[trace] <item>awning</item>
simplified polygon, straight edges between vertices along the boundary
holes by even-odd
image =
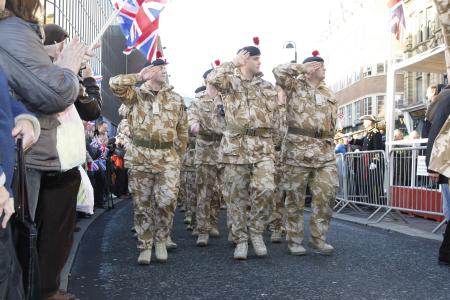
[[[392,66],[397,71],[422,72],[426,73],[430,73],[445,74],[446,72],[445,51],[446,47],[444,43],[439,46],[405,60]]]

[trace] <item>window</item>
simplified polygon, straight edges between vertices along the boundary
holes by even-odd
[[[359,100],[353,103],[354,117],[355,122],[359,121],[359,119],[361,116],[361,101]]]
[[[348,104],[346,107],[345,120],[345,126],[352,126],[352,104]]]
[[[367,77],[372,76],[372,68],[373,67],[369,66],[365,68],[363,75],[363,77]]]
[[[433,7],[429,7],[426,9],[426,13],[425,20],[426,18],[425,25],[425,39],[430,39],[433,33],[432,32],[433,28],[431,28],[432,20],[434,16],[433,9]]]
[[[345,115],[345,107],[339,107],[338,112],[337,121],[337,125],[338,123],[340,127],[346,126]]]
[[[377,116],[382,117],[384,117],[384,108],[385,96],[383,95],[381,95],[376,97],[377,104],[377,113],[376,111]]]
[[[395,94],[395,106],[396,108],[404,106],[404,102],[403,95],[401,95],[397,94],[396,96]]]
[[[422,102],[424,98],[423,87],[423,80],[422,73],[417,73],[416,82],[416,97],[415,102],[417,103]]]
[[[364,98],[364,115],[371,115],[372,113],[372,97],[368,97]]]
[[[385,71],[385,67],[383,63],[378,63],[377,66],[377,74],[383,74]]]

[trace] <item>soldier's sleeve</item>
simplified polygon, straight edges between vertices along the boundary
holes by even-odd
[[[190,126],[194,124],[200,124],[199,111],[198,112],[199,107],[198,102],[199,101],[198,99],[194,99],[191,104],[190,108],[189,109],[188,118],[189,122],[188,122]]]
[[[274,133],[273,139],[275,147],[275,150],[279,151],[281,148],[282,143],[284,136],[284,130],[283,126],[284,124],[283,120],[285,117],[285,115],[282,109],[281,110],[279,105],[278,104],[275,113],[276,118],[275,123],[275,127],[276,129]]]
[[[232,89],[231,79],[234,74],[235,69],[236,69],[235,65],[231,62],[227,62],[220,65],[220,66],[216,68],[209,74],[207,78],[207,82],[211,84],[215,87],[221,92],[227,92],[231,90],[229,89]]]
[[[289,90],[293,87],[295,82],[295,78],[300,75],[306,73],[306,69],[305,69],[304,65],[295,63],[289,63],[287,64],[283,64],[279,65],[273,69],[273,73],[276,80],[277,85],[281,86],[284,89]]]
[[[177,129],[177,134],[179,142],[179,144],[176,150],[180,158],[180,160],[182,160],[186,152],[189,137],[188,136],[188,118],[186,106],[185,105],[183,100],[181,103],[179,116],[176,131]]]
[[[128,74],[126,75],[120,75],[110,78],[109,84],[111,90],[124,104],[129,105],[133,104],[137,101],[137,97],[135,89],[136,84],[143,82],[142,77],[138,74]]]

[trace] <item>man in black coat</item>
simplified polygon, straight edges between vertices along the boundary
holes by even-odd
[[[368,198],[367,202],[371,204],[384,205],[386,204],[386,198],[382,198],[383,193],[384,169],[384,159],[382,153],[368,153],[356,158],[357,176],[357,181],[362,178],[363,182],[356,182],[362,185],[362,190],[360,190],[361,196],[367,196]],[[363,138],[350,140],[350,144],[360,146],[362,151],[371,151],[384,150],[383,137],[381,133],[376,127],[377,120],[374,115],[365,115],[360,118],[363,122],[364,127],[367,131],[366,135]],[[365,201],[363,197],[361,201]]]
[[[432,149],[436,138],[450,114],[450,85],[441,91],[441,93],[436,97],[435,101],[437,105],[435,113],[432,120],[430,130],[428,136],[428,141],[426,153],[426,160],[427,166],[429,165]],[[442,244],[439,251],[439,262],[450,265],[450,227],[447,223],[447,225]],[[448,199],[449,179],[441,174],[436,174],[429,170],[430,175],[438,179],[441,185],[444,199],[449,206],[450,204],[450,199]],[[447,221],[449,216],[447,214]]]

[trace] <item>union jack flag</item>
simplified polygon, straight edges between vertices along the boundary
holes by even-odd
[[[114,6],[118,9],[126,1],[118,16],[121,29],[125,36],[127,41],[127,46],[123,53],[130,54],[133,49],[138,49],[150,62],[157,48],[159,21],[159,17],[165,6],[166,0],[114,0]]]
[[[397,40],[400,40],[402,29],[401,27],[406,28],[405,18],[404,14],[403,5],[403,0],[389,0],[388,3],[388,8],[390,9],[391,13],[391,32],[394,33]]]

